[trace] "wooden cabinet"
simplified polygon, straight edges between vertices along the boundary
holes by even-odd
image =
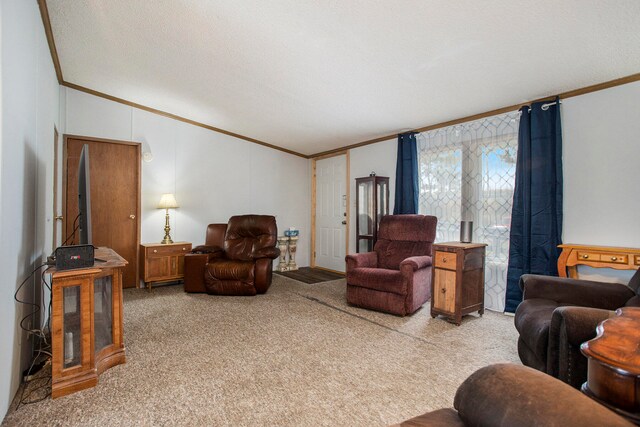
[[[616,247],[567,244],[558,245],[563,250],[558,260],[558,273],[560,277],[565,277],[578,278],[578,274],[577,269],[578,265],[584,265],[596,268],[610,268],[620,270],[635,270],[640,268],[640,249]]]
[[[92,268],[57,271],[54,267],[47,271],[52,274],[51,327],[52,349],[51,369],[52,375],[52,398],[64,396],[96,385],[100,374],[108,368],[126,362],[123,332],[122,271],[128,263],[114,251],[108,248],[96,248],[95,255],[97,260]]]
[[[192,244],[187,242],[177,242],[170,244],[149,243],[140,245],[140,250],[141,268],[145,285],[151,290],[152,283],[181,280],[184,276],[184,256],[191,251]]]
[[[359,253],[372,251],[376,241],[379,224],[382,217],[389,214],[389,177],[374,176],[356,178],[356,251]]]
[[[470,243],[448,242],[433,245],[433,265],[431,309],[431,314],[434,318],[438,315],[444,316],[459,326],[463,315],[476,311],[482,316],[484,309],[484,268],[486,244]]]

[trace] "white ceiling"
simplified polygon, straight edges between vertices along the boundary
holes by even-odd
[[[312,154],[394,133],[438,123],[634,74],[640,72],[640,0],[488,0],[323,0],[47,0],[48,8],[63,75],[66,81],[305,154]]]

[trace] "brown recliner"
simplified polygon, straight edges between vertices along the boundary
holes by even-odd
[[[520,286],[523,291],[523,301],[518,307],[515,314],[515,326],[519,333],[518,346],[518,353],[523,364],[544,372],[565,382],[576,388],[580,388],[587,378],[587,360],[580,350],[580,344],[596,337],[596,326],[604,320],[614,315],[614,310],[626,306],[640,306],[640,270],[634,274],[628,285],[537,275],[523,275],[520,280]]]
[[[528,367],[511,364],[497,364],[482,368],[468,377],[458,389],[454,399],[454,408],[443,408],[411,419],[393,427],[494,426],[498,427],[515,426],[522,427],[545,426],[579,427],[586,426],[629,427],[635,425],[579,391],[556,379]]]
[[[432,244],[435,238],[437,221],[435,216],[415,215],[388,215],[383,217],[380,223],[377,240],[373,252],[354,254],[346,256],[347,302],[352,305],[404,316],[416,312],[431,296],[431,288]]]
[[[277,227],[275,217],[263,215],[244,215],[230,217],[228,224],[210,224],[207,229],[205,244],[194,248],[191,253],[185,256],[184,273],[184,291],[189,292],[204,292],[217,295],[253,295],[265,293],[272,282],[272,260],[278,257],[281,252],[276,248],[277,238]]]

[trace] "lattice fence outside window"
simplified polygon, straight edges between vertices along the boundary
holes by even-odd
[[[419,213],[438,216],[436,242],[459,241],[460,220],[474,221],[474,242],[488,243],[485,273],[485,308],[503,312],[505,294],[509,244],[510,223],[514,188],[518,129],[520,113],[513,112],[423,133],[417,136],[420,177]]]

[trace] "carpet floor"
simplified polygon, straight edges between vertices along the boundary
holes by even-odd
[[[57,426],[140,426],[163,425],[214,426],[384,426],[442,407],[451,407],[456,389],[466,377],[480,367],[499,362],[519,363],[516,348],[517,335],[511,317],[487,311],[483,317],[467,315],[459,327],[430,317],[428,303],[412,316],[403,318],[351,307],[345,303],[345,279],[310,285],[279,276],[275,276],[268,294],[255,297],[224,297],[184,293],[181,286],[156,287],[151,293],[141,290],[126,290],[124,310],[127,363],[110,369],[102,374],[96,387],[54,400],[49,399],[9,411],[2,425]]]

